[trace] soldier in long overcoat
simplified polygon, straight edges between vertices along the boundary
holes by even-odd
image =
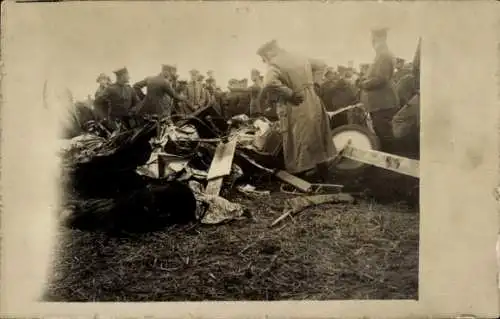
[[[257,53],[267,65],[268,69],[264,78],[264,87],[273,86],[280,88],[284,98],[278,106],[278,112],[281,132],[283,137],[283,149],[285,166],[287,171],[293,174],[302,174],[315,169],[321,179],[327,179],[329,174],[329,162],[334,156],[336,152],[333,142],[327,113],[314,89],[313,73],[319,70],[325,71],[326,65],[319,61],[298,56],[281,49],[276,41],[272,40],[260,47]]]
[[[382,151],[391,152],[393,137],[391,123],[392,118],[398,110],[399,106],[399,100],[393,84],[392,78],[394,71],[394,60],[393,56],[389,50],[386,42],[387,36],[387,29],[372,29],[372,43],[376,54],[375,58],[368,71],[364,80],[360,82],[361,92],[361,101],[371,116],[375,132],[380,140]]]
[[[178,94],[174,89],[172,85],[171,79],[173,75],[173,67],[169,65],[162,65],[161,73],[155,76],[148,77],[134,84],[134,89],[137,91],[141,91],[145,86],[147,91],[144,99],[140,107],[138,107],[137,112],[141,114],[157,115],[161,117],[165,116],[169,117],[171,115],[173,104],[173,99],[180,101],[185,101],[186,99]]]

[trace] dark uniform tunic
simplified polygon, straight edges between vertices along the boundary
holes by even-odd
[[[156,76],[152,76],[134,84],[134,90],[142,90],[145,86],[147,89],[147,93],[138,111],[139,114],[145,114],[163,116],[170,116],[172,111],[173,99],[181,100],[182,98],[176,93],[169,80],[160,74]]]
[[[190,81],[187,85],[186,90],[186,96],[189,102],[196,108],[201,108],[205,106],[207,102],[207,94],[205,89],[202,84],[202,83],[194,81]]]
[[[393,56],[386,47],[377,53],[373,63],[370,67],[366,75],[366,80],[361,83],[362,92],[361,93],[361,101],[367,110],[371,115],[375,132],[381,141],[382,151],[391,152],[393,136],[392,132],[391,121],[399,107],[399,99],[395,90],[392,79],[394,71]]]
[[[102,103],[102,102],[103,101],[98,99],[102,96],[106,89],[107,88],[103,86],[99,86],[95,94],[94,99],[94,110],[99,120],[103,120],[107,117],[108,113],[107,106]]]
[[[96,104],[101,105],[103,109],[105,109],[108,116],[111,120],[119,120],[128,117],[133,108],[137,106],[140,101],[135,91],[130,85],[126,84],[122,84],[114,83],[107,87],[102,94],[96,97]]]
[[[238,98],[238,100],[236,108],[238,110],[238,114],[243,114],[250,115],[250,106],[252,98],[251,97],[251,93],[247,88],[247,90],[239,92],[237,92]]]
[[[357,97],[354,89],[350,83],[343,79],[340,79],[336,81],[328,81],[323,84],[321,90],[321,97],[324,104],[328,112],[333,112],[345,107],[356,103]],[[333,127],[337,127],[343,125],[348,124],[349,120],[348,111],[341,113],[336,115],[333,119],[334,123],[332,123]]]

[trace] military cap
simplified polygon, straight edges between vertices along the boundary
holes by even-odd
[[[96,82],[99,82],[104,79],[111,80],[109,76],[103,73],[102,73],[97,77]]]
[[[128,74],[128,69],[125,67],[122,68],[117,70],[116,69],[113,73],[117,76],[121,76],[127,74]]]
[[[172,65],[167,64],[163,64],[162,66],[162,70],[165,71],[176,71],[176,67]]]
[[[277,41],[277,40],[274,39],[264,44],[257,50],[257,54],[261,56],[264,55],[265,55],[270,51],[278,48],[279,47]]]
[[[329,75],[327,74],[335,73],[335,72],[334,68],[330,67],[327,67],[325,71],[324,75]]]
[[[372,37],[379,38],[386,38],[387,36],[388,28],[384,27],[380,27],[382,28],[373,28],[371,31]]]

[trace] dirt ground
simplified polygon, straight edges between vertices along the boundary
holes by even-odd
[[[61,229],[57,262],[54,266],[54,274],[45,296],[49,301],[175,301],[232,300],[279,300],[384,299],[417,299],[418,281],[419,210],[400,203],[378,204],[368,198],[349,205],[327,204],[307,209],[293,219],[287,219],[273,229],[268,226],[282,213],[283,199],[291,195],[275,192],[268,197],[249,198],[243,195],[233,195],[233,201],[245,204],[252,211],[253,219],[238,220],[223,225],[205,226],[174,227],[161,232],[127,238],[112,238],[103,234]]]

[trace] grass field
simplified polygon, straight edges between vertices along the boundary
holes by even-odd
[[[272,229],[268,225],[282,213],[283,201],[288,195],[274,191],[270,197],[253,199],[235,194],[231,200],[248,205],[255,219],[241,220],[215,226],[174,227],[161,232],[129,238],[112,238],[103,234],[61,229],[57,261],[53,277],[44,298],[53,301],[188,301],[219,300],[386,299],[417,299],[418,277],[419,214],[417,209],[396,203],[384,205],[365,199],[351,205],[327,204],[307,209],[293,219],[289,219]]]

